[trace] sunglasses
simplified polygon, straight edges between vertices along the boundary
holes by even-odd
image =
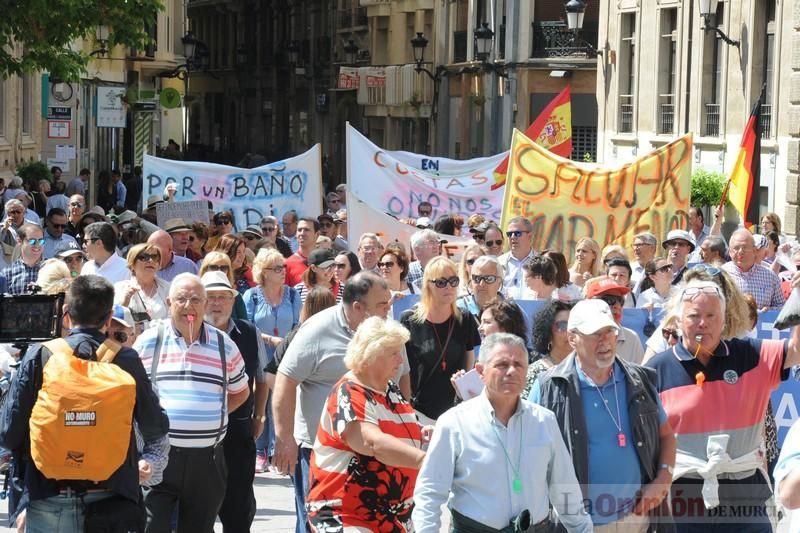
[[[142,253],[136,257],[137,262],[138,261],[147,262],[159,262],[161,257],[157,254],[150,254]]]
[[[247,234],[243,237],[248,241],[253,241],[259,238],[250,234]]]
[[[721,273],[720,269],[710,265],[702,264],[703,263],[693,266],[691,270],[707,273],[712,276],[717,276]]]
[[[477,259],[478,258],[470,258],[465,261],[466,265],[471,266],[469,267],[473,266]]]
[[[390,268],[394,267],[396,263],[393,261],[389,261],[385,262],[378,262],[377,264],[378,268]]]
[[[605,302],[611,307],[615,305],[624,306],[624,297],[616,295],[603,295],[599,298]]]
[[[261,227],[262,232],[265,233],[270,233],[276,230],[276,227],[272,226],[263,226],[265,227]]]
[[[115,331],[111,333],[111,337],[116,341],[120,343],[124,343],[128,341],[129,336],[127,332],[121,331]]]
[[[477,241],[481,241],[485,240],[485,234],[473,233],[473,238]]]
[[[224,265],[209,264],[211,265],[207,265],[206,271],[219,271],[227,273],[230,271],[230,267],[227,265],[222,264]]]
[[[497,240],[489,240],[485,241],[485,243],[487,247],[498,246],[502,246],[503,242],[502,238]]]
[[[430,281],[430,283],[434,284],[437,288],[442,289],[447,287],[448,285],[453,288],[457,287],[459,284],[459,279],[456,275],[448,278],[442,278]]]
[[[675,330],[670,329],[662,328],[662,337],[665,339],[663,340],[670,341],[668,340],[673,339],[677,341],[679,338],[677,331]]]
[[[692,301],[700,295],[705,294],[716,295],[721,298],[720,289],[716,286],[702,286],[700,287],[694,286],[685,288],[681,294],[681,300],[687,300]]]
[[[65,224],[57,224],[50,222],[52,223],[50,223],[53,228],[60,229],[64,229],[68,226]]]
[[[562,332],[567,331],[568,323],[568,321],[564,320],[560,320],[553,323],[553,327],[558,331]]]
[[[531,233],[528,231],[518,230],[514,230],[512,231],[508,231],[505,233],[508,238],[518,238],[522,236],[524,234]]]
[[[273,272],[277,274],[282,273],[286,270],[286,269],[285,265],[278,265],[280,266],[269,267],[266,269]]]
[[[75,202],[73,202],[69,204],[71,207],[75,207],[82,208],[84,207],[84,204],[79,203]]]
[[[83,256],[76,254],[62,258],[65,263],[68,263],[83,262],[84,260]]]
[[[215,221],[215,224],[218,225],[227,225],[231,224],[231,220],[226,218],[222,219],[219,219]]]
[[[31,238],[33,239],[27,239],[27,243],[32,246],[38,245],[43,246],[46,242],[44,238],[36,239]]]
[[[493,284],[498,280],[498,276],[494,275],[472,275],[471,278],[474,284],[478,285],[482,283],[489,284]]]

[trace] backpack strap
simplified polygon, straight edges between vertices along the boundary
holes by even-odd
[[[221,439],[222,431],[224,427],[227,408],[227,365],[225,355],[225,347],[224,338],[222,332],[218,330],[217,335],[218,349],[221,362],[222,382],[222,404],[220,418],[220,424],[215,441],[214,446],[217,446]]]
[[[150,379],[151,383],[156,384],[156,374],[159,363],[161,349],[163,345],[164,335],[164,322],[162,321],[158,323],[158,327],[157,335],[155,348],[151,362],[151,366]]]
[[[107,339],[96,349],[96,357],[99,362],[111,363],[122,348],[121,344],[111,339]]]

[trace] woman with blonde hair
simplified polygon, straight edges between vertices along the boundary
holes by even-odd
[[[629,262],[627,254],[625,250],[621,245],[615,244],[610,244],[602,248],[600,265],[602,266],[612,259],[617,258],[622,258]]]
[[[570,270],[570,281],[579,287],[583,287],[586,281],[599,275],[601,265],[599,244],[593,238],[585,237],[576,242],[575,253],[575,260]]]
[[[114,284],[115,292],[115,303],[126,307],[131,311],[135,324],[146,327],[150,321],[167,318],[169,314],[169,308],[167,304],[169,293],[170,283],[158,278],[156,274],[159,270],[161,256],[159,248],[152,244],[143,243],[132,246],[127,255],[127,265],[131,273],[130,279],[121,281]]]
[[[62,293],[66,293],[73,279],[70,269],[64,262],[55,258],[44,261],[41,265],[37,277],[36,284],[40,289],[40,294],[51,295],[56,295]]]
[[[476,260],[480,257],[488,254],[487,248],[479,244],[470,244],[465,248],[460,262],[459,263],[459,272],[458,274],[460,279],[459,296],[470,294],[471,269]]]
[[[324,407],[310,461],[308,497],[309,521],[316,531],[333,530],[385,531],[404,532],[409,530],[415,481],[425,455],[423,449],[423,433],[411,406],[403,396],[394,380],[403,364],[402,348],[409,338],[409,332],[397,322],[371,316],[361,323],[348,346],[344,362],[349,370],[333,387]],[[364,502],[380,502],[371,506]]]
[[[217,251],[211,251],[206,254],[201,263],[198,274],[201,278],[207,271],[220,271],[224,273],[232,287],[234,286],[234,278],[230,259],[227,254]],[[235,299],[233,312],[232,313],[232,318],[241,319],[247,319],[247,314],[242,295],[238,294]]]
[[[405,345],[411,370],[412,404],[427,419],[434,420],[454,404],[455,391],[450,379],[460,371],[471,370],[474,365],[474,347],[481,343],[475,322],[464,315],[456,305],[457,291],[460,282],[456,264],[447,258],[438,255],[427,264],[423,276],[420,302],[402,314],[400,321],[411,333],[411,337]]]

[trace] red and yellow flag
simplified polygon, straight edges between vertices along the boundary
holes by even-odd
[[[762,131],[761,118],[761,107],[765,97],[765,89],[762,89],[762,93],[753,108],[744,130],[739,153],[725,189],[733,206],[739,211],[744,227],[752,230],[753,226],[758,223],[758,202],[753,196],[760,184],[761,135]],[[721,204],[724,204],[726,196],[724,192]]]
[[[568,84],[547,106],[525,132],[525,136],[531,139],[541,146],[562,157],[570,159],[572,150],[571,107],[571,100],[570,85]],[[507,156],[496,168],[493,172],[495,179],[492,189],[497,189],[505,184],[506,176],[508,169],[509,160]]]

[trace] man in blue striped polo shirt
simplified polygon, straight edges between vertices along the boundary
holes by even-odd
[[[226,483],[226,465],[221,445],[226,433],[229,413],[246,401],[249,395],[248,381],[242,356],[234,342],[223,332],[203,322],[207,299],[201,280],[196,275],[183,273],[173,280],[167,302],[170,310],[170,318],[147,330],[137,339],[135,346],[170,419],[170,458],[161,483],[145,491],[148,533],[169,533],[173,509],[179,501],[177,533],[211,533],[225,493]]]

